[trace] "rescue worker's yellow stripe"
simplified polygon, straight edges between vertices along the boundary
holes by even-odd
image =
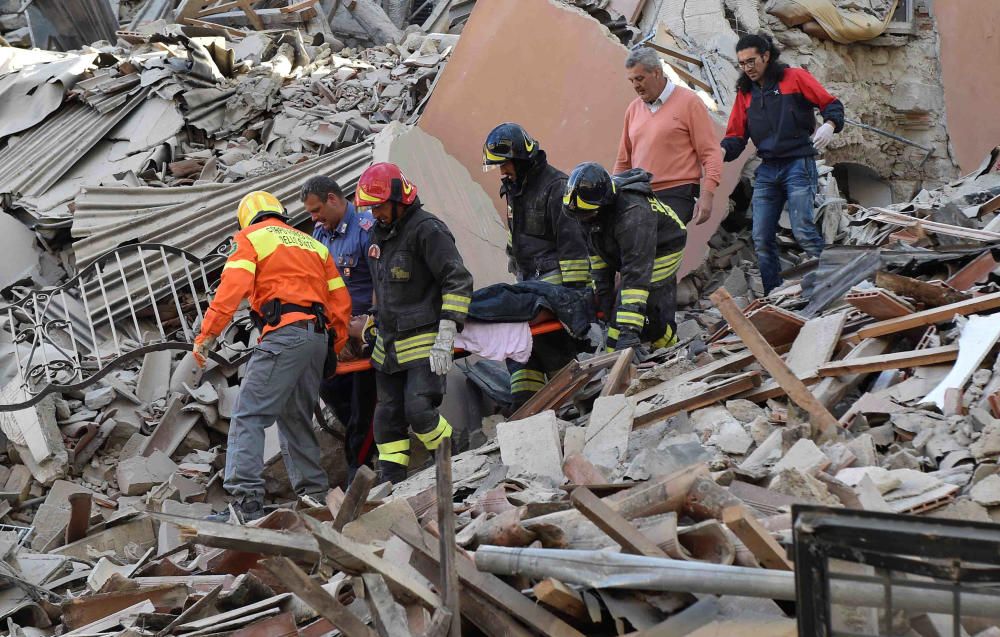
[[[658,339],[652,342],[652,346],[656,349],[672,346],[678,342],[678,339],[674,331],[669,324],[667,326],[664,335]]]
[[[599,204],[593,204],[586,201],[577,196],[575,198],[575,207],[584,210],[595,210],[601,207]],[[563,202],[564,206],[570,206],[573,204],[574,198],[567,194],[568,195],[564,195]]]
[[[619,310],[616,315],[616,322],[620,325],[633,325],[642,328],[645,322],[645,317],[642,315],[637,313]]]
[[[545,376],[543,372],[529,369],[521,369],[515,371],[511,376],[513,380],[528,379],[544,382],[545,380]]]
[[[379,452],[379,460],[399,464],[403,466],[408,466],[410,461],[409,453],[410,449],[410,441],[408,438],[401,440],[384,443],[376,445]]]
[[[510,389],[511,393],[526,393],[524,392],[536,393],[545,387],[545,383],[525,380],[521,381],[513,382]]]
[[[487,160],[497,162],[503,162],[507,161],[507,158],[494,154],[488,150],[489,149],[484,148],[484,154]]]
[[[646,290],[630,288],[622,289],[621,296],[621,300],[623,304],[645,304],[648,300],[649,292]]]
[[[560,285],[565,281],[563,276],[560,272],[556,271],[540,278],[541,281],[557,285]]]
[[[333,291],[345,287],[346,285],[342,277],[338,277],[327,280],[328,287],[328,291]]]
[[[649,197],[648,200],[653,211],[659,214],[664,214],[672,218],[679,226],[681,230],[686,230],[686,226],[676,214],[674,210],[670,206],[665,204],[655,197]]]
[[[316,253],[324,262],[329,255],[329,251],[322,243],[303,233],[293,229],[280,226],[267,226],[248,233],[247,237],[257,254],[259,261],[269,257],[279,246],[301,249]]]
[[[578,260],[560,260],[559,264],[562,275],[562,282],[572,283],[581,282],[585,282],[589,279],[590,263],[589,259],[580,259]]]
[[[610,344],[612,340],[616,342],[620,336],[620,329],[613,327],[609,327],[607,333],[607,339],[608,343],[606,347],[606,352],[614,352],[614,347]]]
[[[470,297],[453,294],[444,294],[442,297],[442,310],[446,310],[461,313],[467,313],[469,308],[470,301],[471,301]]]
[[[420,345],[425,345],[432,344],[436,338],[436,333],[432,332],[418,335],[404,339],[395,340],[395,350],[398,352],[407,350]]]
[[[372,203],[381,203],[381,198],[370,195],[363,190],[362,188],[358,187],[357,192],[358,197],[360,200]]]
[[[372,360],[378,364],[383,364],[385,359],[385,352],[384,345],[381,334],[377,334],[376,340],[371,358]]]
[[[437,426],[431,431],[427,433],[416,433],[416,437],[424,444],[427,449],[433,451],[438,447],[443,439],[452,435],[452,427],[444,417],[439,414],[439,421]]]
[[[590,257],[590,261],[591,269],[596,270],[602,269],[606,269],[608,266],[607,262],[600,256],[592,255]]]
[[[230,268],[246,270],[252,274],[255,274],[256,270],[256,265],[253,261],[240,259],[227,261],[223,269],[230,269]]]
[[[678,252],[654,258],[654,265],[651,282],[659,282],[669,277],[678,271],[683,258],[683,251]]]

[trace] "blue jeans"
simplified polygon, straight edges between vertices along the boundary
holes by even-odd
[[[818,179],[818,175],[814,159],[810,157],[788,159],[764,160],[756,170],[754,191],[752,201],[752,235],[761,273],[764,290],[768,293],[782,283],[776,235],[780,216],[787,201],[793,234],[800,246],[812,257],[818,257],[823,250],[824,241],[814,222],[814,202]]]

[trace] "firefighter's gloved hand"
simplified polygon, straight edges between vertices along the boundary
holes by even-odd
[[[829,122],[824,122],[814,133],[811,139],[813,144],[817,151],[822,151],[833,139],[835,128],[833,124]]]
[[[446,375],[450,370],[453,363],[453,357],[454,343],[457,332],[457,327],[455,322],[450,320],[442,319],[439,324],[438,334],[430,351],[430,365],[432,372],[438,375]]]
[[[619,335],[614,347],[614,351],[622,351],[630,347],[638,349],[641,343],[638,332],[631,330],[622,330]]]
[[[213,336],[205,337],[199,334],[194,341],[193,352],[194,359],[199,367],[203,368],[206,364],[208,352],[214,349],[217,342],[217,338]]]

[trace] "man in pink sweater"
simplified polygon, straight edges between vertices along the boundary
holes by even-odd
[[[626,110],[623,132],[613,173],[618,174],[633,168],[641,168],[651,173],[654,193],[661,202],[671,207],[684,223],[702,223],[710,217],[715,192],[721,179],[722,157],[719,147],[720,138],[704,104],[694,92],[685,87],[678,86],[665,77],[659,57],[653,49],[642,47],[631,52],[626,61],[627,77],[638,96]]]

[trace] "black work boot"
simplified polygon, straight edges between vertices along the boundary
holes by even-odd
[[[381,484],[385,482],[390,482],[395,485],[403,481],[407,478],[407,467],[393,462],[383,461],[379,460],[378,465],[376,484]]]
[[[235,513],[237,518],[236,523],[243,524],[262,518],[265,514],[262,501],[255,499],[245,499],[232,502],[232,509]],[[205,520],[209,521],[227,523],[231,522],[231,516],[228,507],[226,510],[206,516]]]

